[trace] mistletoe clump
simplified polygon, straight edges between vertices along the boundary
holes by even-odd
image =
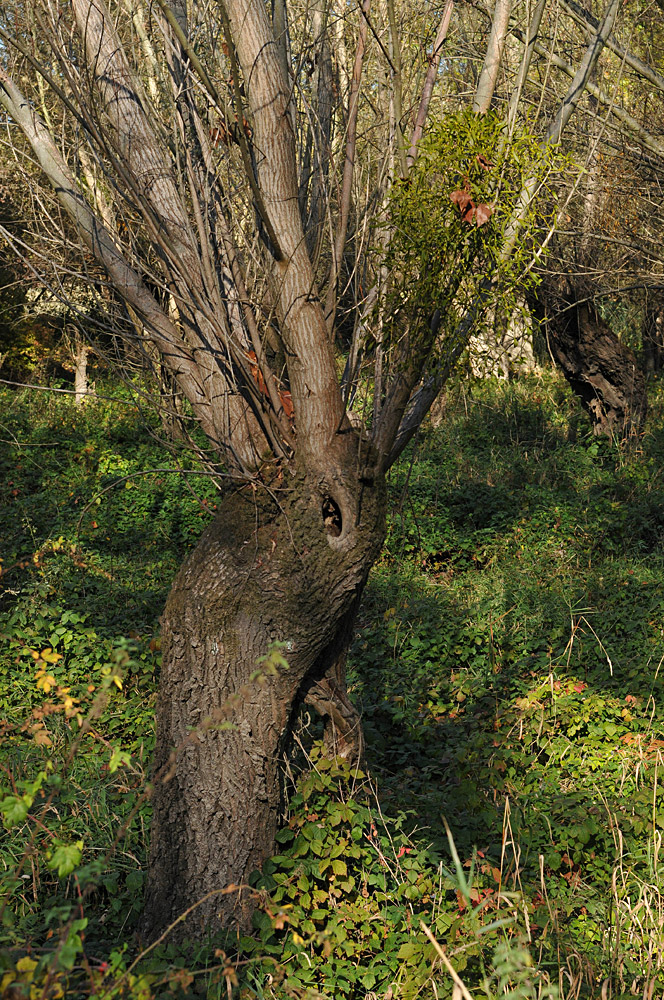
[[[532,264],[550,222],[552,198],[549,193],[552,178],[564,165],[556,149],[541,143],[533,131],[524,125],[509,131],[506,122],[495,114],[477,115],[466,109],[446,116],[433,126],[421,143],[418,156],[407,179],[394,183],[388,209],[393,236],[386,260],[390,277],[388,321],[393,339],[429,329],[434,314],[440,317],[441,332],[453,332],[480,295],[484,310],[498,297],[518,299],[535,280]],[[518,240],[510,239],[517,226]]]

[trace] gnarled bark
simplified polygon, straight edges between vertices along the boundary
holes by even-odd
[[[645,417],[647,408],[645,380],[633,352],[623,344],[587,301],[568,306],[549,322],[549,342],[553,356],[590,417],[595,434],[622,435],[638,428]]]
[[[272,851],[281,803],[280,765],[297,711],[305,700],[330,716],[343,752],[352,740],[353,720],[345,694],[342,667],[357,604],[370,568],[382,544],[384,532],[384,491],[382,482],[361,482],[353,455],[346,470],[332,478],[297,469],[272,489],[256,494],[247,486],[228,498],[175,579],[163,618],[163,664],[157,718],[156,772],[150,870],[143,931],[151,937],[200,900],[205,900],[191,913],[185,933],[196,934],[219,923],[246,925],[255,904],[246,888],[248,876]],[[290,667],[273,675],[255,676],[273,642],[279,642]],[[221,891],[232,885],[246,887],[225,895]]]
[[[664,306],[656,305],[648,310],[643,323],[642,338],[643,351],[646,369],[649,374],[660,371],[664,365]]]

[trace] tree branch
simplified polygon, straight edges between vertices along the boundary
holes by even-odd
[[[332,332],[335,320],[339,277],[348,228],[356,150],[357,119],[359,107],[359,95],[366,44],[371,0],[361,0],[361,11],[363,18],[359,28],[358,42],[351,82],[348,105],[346,148],[338,217],[337,230],[333,246],[331,270],[325,304],[325,314],[328,331]]]
[[[406,161],[407,170],[409,171],[416,159],[418,146],[425,124],[442,53],[442,50],[447,34],[455,0],[446,0],[446,4],[442,15],[432,52],[429,58],[429,68],[426,76]]]
[[[511,96],[508,111],[508,133],[512,128],[515,122],[522,91],[528,75],[543,14],[547,0],[539,0],[528,28],[527,36],[523,39],[526,46],[519,69],[518,77]]]
[[[605,16],[595,35],[591,39],[583,58],[557,114],[548,129],[545,142],[552,143],[559,142],[563,131],[578,103],[606,42],[612,31],[620,4],[620,0],[610,0]]]
[[[473,100],[472,109],[477,114],[484,114],[489,110],[496,86],[501,63],[504,46],[507,35],[511,10],[511,0],[496,0],[491,24],[491,28],[481,73]]]
[[[60,202],[74,223],[82,243],[106,270],[114,286],[122,296],[141,317],[163,355],[165,363],[200,413],[202,424],[213,440],[218,438],[213,423],[206,415],[209,405],[200,383],[198,369],[192,353],[183,343],[175,326],[144,285],[139,275],[127,262],[104,225],[94,214],[79,192],[75,181],[46,127],[4,69],[0,65],[0,102],[23,132],[41,167],[56,193]]]
[[[642,127],[638,121],[626,111],[615,104],[615,100],[588,79],[584,86],[586,91],[600,103],[608,108],[611,114],[627,127],[639,140],[645,147],[660,156],[664,156],[664,144]],[[542,43],[535,42],[533,47],[537,53],[547,59],[550,63],[570,77],[574,77],[575,71],[573,67],[558,55],[549,51]],[[512,33],[521,41],[525,41],[523,34],[519,29],[513,29]]]
[[[304,236],[299,208],[294,135],[288,110],[290,93],[263,0],[226,0],[226,11],[254,122],[258,178],[268,213],[285,259],[273,263],[272,278],[284,345],[298,437],[298,448],[315,462],[331,447],[344,421],[344,413],[333,351],[320,302],[316,294],[314,278]]]
[[[656,71],[649,65],[625,48],[612,38],[608,37],[605,46],[617,55],[638,74],[655,86],[660,92],[664,92],[664,77]],[[563,8],[580,24],[586,29],[590,27],[597,29],[599,22],[593,15],[573,0],[561,0]]]

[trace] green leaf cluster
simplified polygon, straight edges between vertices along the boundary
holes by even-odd
[[[414,348],[427,334],[434,312],[440,312],[442,332],[450,336],[481,293],[482,310],[498,297],[515,299],[535,278],[530,267],[534,250],[551,220],[551,201],[547,191],[552,177],[565,163],[552,147],[542,146],[536,134],[526,126],[516,126],[510,133],[504,120],[493,112],[480,117],[466,109],[450,114],[435,123],[420,144],[418,157],[407,179],[394,181],[389,202],[388,223],[393,235],[384,263],[390,275],[386,314],[385,343],[397,344],[407,334]],[[463,191],[475,206],[484,205],[490,218],[479,226],[476,215],[464,214],[452,197]],[[520,234],[512,250],[506,253],[506,240],[516,224]],[[526,197],[536,189],[536,198]]]
[[[425,845],[417,845],[406,833],[407,815],[385,820],[365,774],[342,760],[327,758],[322,744],[315,744],[310,755],[310,770],[302,776],[291,804],[291,819],[276,837],[283,851],[266,862],[255,883],[270,899],[254,917],[259,940],[243,939],[242,946],[253,954],[273,956],[283,976],[282,988],[288,996],[308,989],[326,997],[354,998],[367,992],[383,995],[391,991],[402,999],[431,995],[437,967],[436,948],[420,928],[421,918],[451,951],[458,971],[490,962],[491,950],[516,918],[512,904],[505,896],[501,920],[495,921],[495,873],[465,873],[455,853],[456,873],[449,871]],[[275,966],[271,963],[263,967],[271,977]],[[483,878],[486,889],[478,890]]]

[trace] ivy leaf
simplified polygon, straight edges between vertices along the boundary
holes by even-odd
[[[113,748],[108,767],[111,774],[115,773],[120,766],[129,764],[131,760],[131,755],[127,752],[123,750],[118,746]]]
[[[32,797],[28,795],[21,796],[11,795],[6,795],[0,802],[0,809],[5,827],[9,829],[23,822],[26,818],[33,801]]]
[[[420,949],[420,945],[416,942],[408,941],[401,945],[397,954],[397,959],[408,960],[410,959],[417,954]]]
[[[59,843],[54,850],[48,862],[48,867],[52,870],[56,870],[59,877],[65,877],[72,873],[79,865],[82,857],[83,840],[79,840],[74,844],[69,844]]]
[[[48,674],[42,670],[38,672],[36,679],[36,687],[44,691],[44,693],[48,695],[52,689],[57,685],[57,680],[50,674]]]

